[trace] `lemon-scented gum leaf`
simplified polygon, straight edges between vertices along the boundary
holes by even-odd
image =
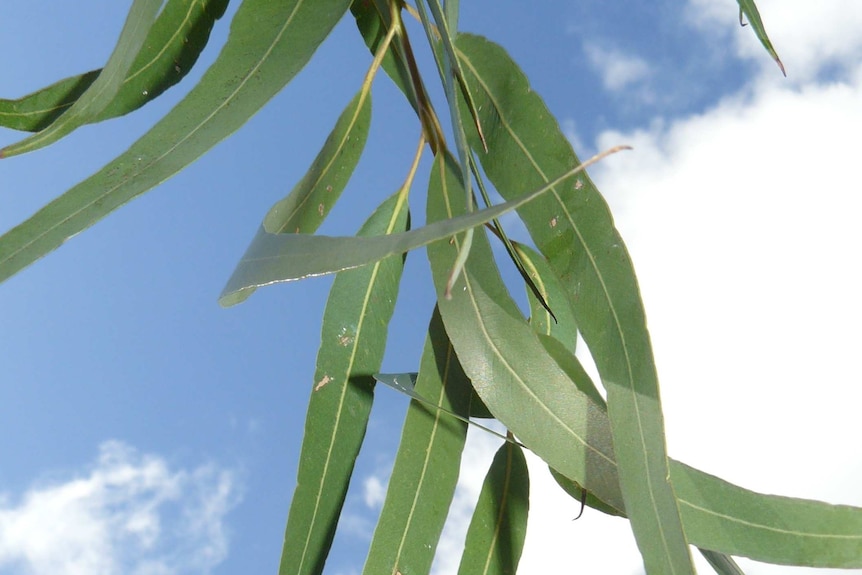
[[[383,573],[428,573],[456,486],[467,425],[442,410],[430,408],[424,403],[411,401],[402,431],[401,440],[386,495],[363,572],[367,575]],[[463,372],[447,337],[436,308],[429,326],[415,391],[432,402],[463,417],[468,417],[472,389]]]
[[[466,537],[465,547],[457,575],[511,575],[516,573],[526,534],[529,505],[529,475],[525,457],[520,447],[507,441],[498,449],[483,483],[479,498],[473,513]]]
[[[0,237],[0,281],[9,277],[122,205],[174,175],[240,127],[300,71],[348,8],[349,0],[287,0],[280,2],[265,0],[245,0],[234,15],[229,36],[217,59],[187,96],[129,149],[88,179],[75,186],[45,206],[30,218]]]
[[[388,324],[393,312],[403,265],[403,257],[395,256],[361,269],[345,271],[337,275],[332,286],[324,314],[316,371],[307,413],[296,487],[289,511],[279,575],[317,575],[321,572],[330,547],[358,452],[362,443],[373,397],[373,373],[379,370],[385,347]],[[383,203],[360,230],[360,234],[383,234],[407,228],[408,216],[404,194],[394,194]]]
[[[584,173],[576,181],[553,187],[550,193],[518,210],[537,247],[545,255],[566,286],[582,333],[597,366],[608,395],[608,410],[627,513],[649,573],[693,573],[692,563],[669,475],[657,376],[635,274],[627,252],[602,197]],[[504,198],[511,198],[523,190],[548,183],[555,175],[569,170],[580,162],[551,114],[519,68],[500,47],[483,38],[462,34],[455,43],[485,131],[488,153],[483,153],[478,134],[471,134],[471,142],[490,181]]]
[[[143,45],[113,101],[90,121],[100,121],[129,113],[155,98],[184,78],[192,68],[206,45],[213,25],[224,13],[229,0],[169,0],[157,17]],[[35,131],[43,129],[73,104],[98,76],[101,70],[95,70],[64,79],[24,97],[12,100],[0,98],[0,125],[18,130]]]

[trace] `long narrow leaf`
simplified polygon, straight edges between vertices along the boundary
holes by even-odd
[[[404,425],[400,443],[385,499],[363,571],[363,575],[428,573],[457,483],[461,456],[466,436],[466,424],[439,410],[430,409],[422,403],[411,402]],[[461,368],[447,337],[438,313],[435,309],[429,328],[416,385],[419,394],[431,398],[433,402],[464,417],[468,414],[472,389]]]
[[[162,5],[162,0],[134,0],[117,43],[103,70],[93,82],[81,95],[70,108],[63,113],[52,123],[37,133],[15,144],[0,149],[0,158],[30,152],[48,145],[58,140],[97,117],[115,98],[140,51]]]
[[[525,458],[520,446],[507,441],[499,449],[486,476],[466,535],[465,548],[457,575],[511,575],[516,573],[526,534],[529,503],[529,476]]]
[[[99,121],[119,116],[137,109],[180,81],[192,68],[207,43],[213,25],[224,13],[229,0],[168,0],[152,27],[118,94],[111,103],[90,121]],[[87,89],[99,75],[102,70],[96,70],[64,79],[24,97],[12,100],[0,98],[0,126],[27,131],[37,131],[43,129],[73,104]]]
[[[264,219],[262,227],[268,234],[293,233],[311,234],[318,228],[340,197],[358,162],[366,142],[371,120],[371,93],[360,90],[342,113],[329,136],[307,172],[288,195],[273,206]],[[256,288],[252,287],[237,293],[230,305],[242,302],[253,293]],[[263,236],[257,234],[247,251],[255,251],[254,242]]]
[[[548,355],[533,329],[521,318],[519,310],[499,276],[484,230],[477,230],[462,278],[454,287],[451,300],[444,297],[448,274],[459,250],[458,242],[439,241],[429,245],[427,251],[438,292],[438,303],[446,328],[460,360],[477,393],[494,415],[524,444],[565,475],[576,480],[601,499],[618,509],[624,509],[607,415],[602,408],[580,391]],[[457,166],[438,158],[433,165],[429,187],[427,212],[429,221],[455,217],[463,213],[463,191]]]
[[[388,256],[406,252],[486,223],[535,199],[561,181],[571,178],[589,164],[616,150],[612,149],[575,168],[547,185],[508,202],[448,220],[433,223],[409,232],[383,237],[366,237],[362,238],[318,236],[303,234],[271,234],[261,227],[249,248],[230,277],[219,299],[220,305],[229,306],[243,300],[243,291],[279,282],[289,281],[327,274],[368,264]]]
[[[347,9],[349,0],[288,0],[277,2],[266,0],[245,0],[233,18],[230,35],[218,58],[191,92],[167,115],[127,151],[91,177],[77,185],[47,205],[29,219],[0,237],[0,281],[9,277],[125,203],[177,173],[242,125],[301,70]]]
[[[314,383],[307,415],[296,488],[288,517],[279,575],[316,575],[322,572],[365,430],[371,406],[374,381],[371,374],[379,370],[385,347],[388,323],[394,308],[404,259],[396,256],[362,269],[346,271],[335,277],[324,315]],[[399,193],[387,199],[362,228],[360,234],[391,233],[406,227],[408,218],[405,194]]]
[[[607,391],[610,420],[627,512],[648,573],[673,574],[694,573],[674,494],[670,484],[658,383],[649,337],[633,267],[603,199],[584,174],[574,186],[568,182],[518,211],[533,239],[567,286],[579,325]],[[553,176],[578,164],[578,160],[549,110],[531,88],[524,74],[500,47],[482,38],[461,34],[456,45],[480,114],[480,122],[487,130],[488,153],[484,155],[477,133],[470,142],[479,156],[487,176],[505,199],[516,196],[518,190],[548,183]]]
[[[766,32],[765,27],[754,0],[738,0],[740,8],[740,23],[743,23],[743,15],[747,18],[753,29],[757,37],[769,54],[775,61],[779,67],[783,75],[786,76],[786,72],[784,66],[779,57]]]
[[[517,307],[508,297],[494,267],[484,234],[477,233],[471,257],[451,301],[442,297],[447,273],[457,249],[441,241],[428,247],[443,319],[465,371],[487,406],[528,447],[566,477],[576,482],[618,511],[626,510],[619,490],[617,465],[610,436],[610,423],[604,407],[591,401],[533,338],[532,331],[518,315]],[[691,543],[705,549],[766,562],[824,567],[862,568],[862,508],[755,493],[675,461],[670,460],[670,476],[675,489],[686,534]],[[428,214],[430,219],[453,216],[462,208],[460,185],[456,169],[445,170],[438,159],[433,168]],[[450,185],[459,189],[448,192]]]

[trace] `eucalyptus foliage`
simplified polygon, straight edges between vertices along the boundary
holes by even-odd
[[[529,505],[529,479],[522,449],[528,449],[546,461],[563,490],[592,508],[629,519],[648,574],[693,573],[689,546],[697,546],[719,573],[739,573],[732,556],[790,565],[862,568],[862,509],[755,493],[667,457],[657,374],[633,265],[603,198],[584,169],[599,157],[582,163],[525,74],[498,43],[458,30],[458,0],[418,0],[414,7],[395,0],[244,0],[237,10],[220,55],[184,99],[126,152],[0,237],[0,279],[6,279],[122,205],[177,173],[241,126],[301,71],[339,20],[352,17],[370,52],[368,72],[304,177],[269,212],[221,296],[222,305],[238,304],[263,285],[329,273],[337,273],[322,320],[323,335],[307,414],[296,489],[287,522],[280,574],[317,574],[323,570],[364,436],[377,380],[412,396],[385,501],[366,559],[365,573],[428,573],[456,485],[467,425],[493,417],[509,431],[488,472],[467,537],[459,573],[513,573],[522,551]],[[132,112],[179,81],[194,64],[228,0],[134,0],[116,48],[103,69],[62,80],[24,98],[0,101],[0,124],[34,134],[0,151],[3,158],[51,144],[80,126]],[[383,70],[414,110],[422,135],[402,188],[379,204],[354,238],[313,235],[348,185],[364,148],[371,120],[373,78]],[[407,251],[426,245],[437,299],[430,303],[426,343],[415,374],[379,375]],[[490,246],[500,240],[522,276],[529,297],[529,317],[516,305],[500,275]],[[784,72],[753,1],[739,0],[740,13]],[[498,217],[516,210],[535,247],[509,241]],[[585,339],[600,374],[601,393],[574,355],[577,334]],[[409,196],[416,187],[426,194],[427,223],[410,231]],[[437,69],[420,70],[411,45],[428,41]],[[421,156],[435,157],[428,184],[413,182]],[[425,89],[428,81],[443,84],[445,118]],[[479,208],[490,184],[507,200],[499,205]],[[424,38],[409,37],[404,18],[419,19]]]

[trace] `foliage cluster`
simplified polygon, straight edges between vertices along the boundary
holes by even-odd
[[[515,573],[525,535],[529,482],[523,448],[541,456],[565,491],[593,508],[629,519],[649,574],[693,573],[689,545],[697,546],[719,573],[739,573],[731,555],[784,564],[862,568],[862,509],[753,493],[667,457],[658,381],[633,265],[602,197],[584,170],[595,159],[582,163],[525,75],[500,46],[485,38],[458,31],[458,1],[418,0],[415,7],[396,0],[244,0],[232,20],[230,35],[215,63],[182,101],[127,151],[0,238],[0,279],[6,279],[123,204],[175,174],[241,126],[304,67],[338,21],[350,11],[373,58],[364,82],[350,101],[308,171],[287,197],[272,207],[221,296],[222,305],[236,305],[262,285],[336,272],[322,323],[322,336],[280,569],[283,574],[312,574],[323,570],[366,427],[377,380],[412,396],[384,506],[366,559],[365,573],[427,574],[453,496],[468,423],[491,417],[510,430],[488,472],[469,530],[460,573]],[[78,127],[134,111],[182,79],[205,46],[212,26],[225,13],[225,0],[134,0],[115,49],[103,69],[63,80],[18,100],[0,100],[0,124],[34,134],[0,151],[2,158],[32,151],[57,141]],[[372,81],[381,68],[402,91],[423,130],[403,187],[382,202],[353,238],[313,235],[346,187],[361,156],[371,121]],[[437,295],[417,373],[379,374],[407,251],[426,245]],[[434,53],[452,134],[448,139],[416,61],[404,21],[405,14],[418,20]],[[408,199],[420,157],[429,150],[435,156],[427,192],[427,225],[410,230]],[[490,241],[500,241],[524,279],[530,308],[526,319],[498,273]],[[510,241],[497,218],[515,209],[529,232],[532,246]],[[578,333],[585,339],[600,374],[601,393],[573,354]],[[752,0],[740,0],[740,12],[780,66]],[[491,207],[489,185],[507,201]]]

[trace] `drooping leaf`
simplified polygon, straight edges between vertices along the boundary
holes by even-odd
[[[296,487],[289,512],[279,575],[316,575],[322,572],[365,430],[371,406],[374,380],[371,374],[379,369],[385,348],[388,324],[393,312],[403,265],[403,257],[395,256],[361,269],[345,271],[337,275],[332,286],[324,315],[314,383],[307,413]],[[392,233],[406,228],[408,219],[405,193],[389,197],[374,213],[360,231],[363,235]]]
[[[545,350],[536,333],[523,318],[499,276],[484,230],[476,230],[472,248],[461,278],[455,285],[450,299],[443,297],[448,275],[458,251],[458,237],[451,243],[445,240],[432,243],[427,249],[438,294],[438,303],[447,331],[461,362],[477,393],[491,412],[526,446],[567,476],[575,479],[602,500],[619,509],[624,509],[607,414],[577,388]],[[429,185],[427,213],[429,223],[456,217],[464,213],[463,194],[458,168],[451,162],[437,158],[433,166]]]
[[[483,233],[477,233],[470,259],[451,301],[442,297],[447,273],[457,248],[439,241],[428,247],[442,317],[466,374],[490,410],[528,447],[558,471],[618,511],[626,510],[618,484],[618,474],[610,433],[610,423],[603,407],[592,402],[532,337],[536,337],[508,296],[495,268]],[[691,544],[720,553],[774,563],[821,567],[862,568],[862,508],[833,505],[815,501],[757,494],[670,459],[670,474],[679,504],[685,532]],[[439,159],[432,169],[428,208],[429,220],[455,215],[462,208],[460,189],[450,192],[446,188],[460,186],[456,169],[444,170]]]
[[[97,117],[116,97],[132,65],[140,52],[162,4],[162,0],[134,0],[117,43],[103,70],[88,88],[78,97],[76,101],[53,122],[38,132],[16,143],[0,149],[0,158],[30,152],[51,144]]]
[[[457,575],[511,575],[516,574],[526,534],[529,503],[529,476],[525,458],[520,446],[507,441],[498,450],[486,476],[467,532],[464,551]]]
[[[264,219],[262,228],[267,234],[300,233],[310,234],[316,231],[340,197],[358,162],[366,141],[371,120],[371,93],[360,90],[342,113],[328,138],[307,172],[288,195],[273,206]],[[253,293],[255,287],[237,292],[230,305],[242,302]],[[255,250],[254,243],[247,251]],[[261,238],[259,233],[254,240]]]
[[[775,61],[779,67],[783,75],[786,76],[786,72],[783,64],[780,59],[767,34],[762,20],[754,0],[738,0],[740,8],[740,23],[743,24],[743,15],[746,17],[757,37],[769,54]]]
[[[384,502],[363,571],[364,575],[403,573],[428,573],[456,486],[459,472],[461,455],[466,437],[466,424],[440,410],[431,409],[423,403],[411,402],[403,428],[401,440]],[[417,392],[436,404],[465,418],[468,414],[472,389],[462,370],[446,335],[436,308],[430,324],[416,385]]]
[[[368,264],[388,256],[406,252],[483,224],[535,199],[551,188],[553,184],[571,177],[584,168],[585,163],[551,183],[511,201],[445,221],[436,222],[412,231],[385,237],[336,237],[301,234],[270,234],[262,226],[224,288],[219,300],[223,306],[229,306],[243,300],[243,291],[280,282],[327,274]],[[594,157],[591,162],[607,155],[610,151]]]
[[[240,127],[300,71],[347,9],[349,0],[288,0],[277,2],[266,0],[244,0],[233,19],[229,37],[217,59],[200,81],[180,103],[128,150],[95,174],[51,202],[30,218],[0,237],[0,282],[60,245],[68,238],[85,229],[115,209],[175,174]]]
[[[593,356],[607,393],[612,433],[628,515],[648,573],[693,573],[691,558],[669,476],[657,376],[633,266],[604,201],[586,175],[555,187],[550,193],[518,210],[536,245],[566,285],[583,336]],[[551,113],[530,86],[525,76],[502,48],[482,38],[461,33],[456,44],[486,135],[488,153],[484,153],[478,135],[473,132],[471,142],[489,179],[504,198],[514,197],[522,190],[549,183],[555,173],[563,173],[580,163]]]
[[[226,9],[229,0],[168,0],[151,28],[143,46],[114,100],[90,121],[100,121],[129,113],[155,98],[186,76],[205,47],[215,21],[221,17]],[[98,76],[101,70],[96,70],[64,79],[24,97],[12,100],[0,98],[0,126],[27,131],[37,131],[46,127],[76,101]]]

